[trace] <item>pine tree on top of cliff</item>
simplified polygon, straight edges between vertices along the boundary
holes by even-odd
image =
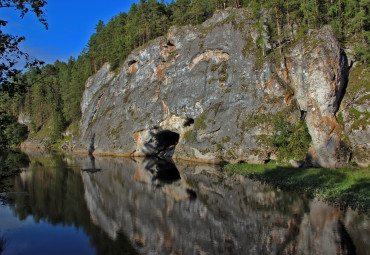
[[[198,24],[204,21],[204,19],[203,15],[206,11],[206,4],[205,0],[193,0],[191,3],[190,14],[192,18],[193,19],[194,19],[196,24]]]
[[[191,1],[189,0],[179,0],[175,2],[174,9],[174,14],[173,12],[174,19],[174,23],[177,25],[185,25],[190,23],[190,18],[189,11],[191,3]]]

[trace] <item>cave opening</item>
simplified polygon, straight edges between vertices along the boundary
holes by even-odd
[[[194,119],[190,118],[188,118],[184,121],[183,126],[185,127],[192,126],[190,125],[194,124],[195,120],[194,122]]]
[[[157,149],[160,151],[158,152],[162,151],[175,147],[178,143],[180,135],[178,133],[170,131],[171,130],[163,130],[165,131],[161,131],[156,134],[155,137],[157,141]]]
[[[169,39],[167,42],[167,46],[171,46],[169,47],[175,46]]]
[[[170,158],[174,155],[175,148],[179,141],[180,136],[178,133],[170,131],[171,130],[160,130],[162,131],[157,131],[151,132],[151,137],[145,144],[146,157],[147,156],[155,156],[161,158]]]
[[[136,63],[137,63],[137,61],[133,59],[133,60],[128,61],[128,66],[130,66]]]

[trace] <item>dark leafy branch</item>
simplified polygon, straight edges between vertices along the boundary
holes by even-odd
[[[26,92],[25,84],[21,84],[19,81],[19,76],[23,69],[28,69],[31,67],[38,67],[44,63],[31,56],[26,52],[20,50],[20,43],[26,39],[22,36],[16,36],[9,34],[3,32],[3,28],[9,23],[5,20],[0,20],[0,90],[5,91],[12,96],[17,92],[22,93]],[[20,13],[20,17],[22,18],[29,12],[33,12],[41,23],[45,26],[46,30],[48,27],[43,8],[47,2],[43,0],[0,0],[0,8],[13,8]]]

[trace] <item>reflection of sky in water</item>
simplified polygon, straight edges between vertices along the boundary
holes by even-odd
[[[5,249],[2,255],[21,254],[36,254],[40,255],[45,254],[94,254],[96,250],[89,245],[89,239],[81,229],[77,229],[73,226],[65,226],[58,224],[54,226],[43,221],[36,223],[32,217],[28,216],[25,220],[21,221],[17,218],[8,206],[1,205],[0,208],[0,236],[6,239]]]

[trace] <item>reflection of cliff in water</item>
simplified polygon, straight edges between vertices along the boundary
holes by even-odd
[[[96,167],[104,170],[96,174],[82,173],[87,204],[92,219],[113,239],[117,238],[117,233],[124,233],[140,253],[169,254],[318,254],[366,254],[369,231],[365,226],[357,223],[358,229],[353,229],[353,222],[363,219],[350,211],[345,215],[339,210],[317,201],[312,201],[293,194],[279,191],[252,181],[239,175],[229,176],[215,166],[201,165],[179,162],[167,164],[163,161],[147,159],[140,160],[110,159],[96,158]],[[176,165],[181,174],[181,179],[176,173]],[[173,172],[167,177],[167,171]],[[352,236],[356,236],[356,241]]]

